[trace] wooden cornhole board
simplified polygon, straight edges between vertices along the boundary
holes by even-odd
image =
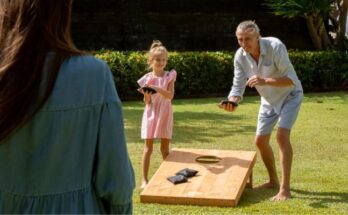
[[[246,185],[252,186],[252,169],[256,159],[256,152],[252,151],[209,150],[205,149],[174,149],[162,163],[151,179],[146,187],[140,195],[141,202],[146,203],[181,204],[216,206],[236,206]],[[185,168],[195,169],[199,171],[197,175],[188,179],[188,182],[175,185],[168,181],[166,177],[173,176],[177,172]],[[201,163],[195,162],[196,157],[211,155],[221,158],[219,162],[213,164]]]

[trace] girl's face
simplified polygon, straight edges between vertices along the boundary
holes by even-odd
[[[157,55],[152,59],[152,63],[151,64],[152,68],[156,71],[159,71],[164,70],[165,66],[166,68],[167,60],[167,56],[163,53],[158,55]]]

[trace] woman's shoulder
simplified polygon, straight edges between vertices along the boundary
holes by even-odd
[[[64,61],[60,69],[50,101],[48,109],[62,109],[76,107],[86,106],[103,103],[103,97],[105,93],[106,86],[111,82],[113,82],[111,73],[107,64],[103,61],[91,56],[74,56]]]
[[[58,75],[62,78],[78,78],[82,84],[83,80],[88,81],[98,82],[102,83],[101,81],[108,77],[110,72],[110,69],[108,65],[105,61],[98,59],[91,55],[85,55],[81,56],[74,56],[69,58],[62,63],[60,70],[60,75]]]
[[[88,72],[105,70],[108,66],[106,62],[91,55],[83,55],[81,56],[73,56],[67,59],[63,64],[64,65],[68,68],[75,68],[78,72],[79,70]]]

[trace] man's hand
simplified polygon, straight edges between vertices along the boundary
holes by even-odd
[[[219,102],[221,103],[217,106],[220,108],[224,109],[225,111],[232,112],[236,110],[237,108],[238,107],[231,104],[222,104],[222,102]],[[232,96],[227,99],[230,101],[232,101],[238,104],[240,102],[241,98],[237,96]]]
[[[266,83],[265,79],[262,78],[255,75],[251,77],[250,77],[247,82],[247,85],[252,88],[256,85],[258,85],[262,86],[266,84]]]

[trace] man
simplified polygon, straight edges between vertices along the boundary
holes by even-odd
[[[260,153],[269,175],[269,181],[261,186],[263,188],[279,188],[279,192],[271,200],[285,200],[291,197],[290,188],[290,176],[293,153],[290,141],[290,135],[291,129],[297,117],[303,97],[303,90],[300,82],[289,59],[285,45],[279,39],[272,37],[261,38],[259,31],[259,27],[252,21],[244,21],[237,26],[236,35],[240,47],[237,51],[234,58],[234,76],[232,88],[228,96],[228,100],[238,103],[241,101],[246,85],[250,87],[255,87],[261,97],[261,103],[259,111],[255,143]],[[273,151],[269,143],[271,133],[278,120],[277,141],[279,146],[281,170],[282,175],[280,185],[276,171],[275,162]],[[221,102],[220,106],[226,110],[232,112],[237,108],[231,104],[223,105]]]

